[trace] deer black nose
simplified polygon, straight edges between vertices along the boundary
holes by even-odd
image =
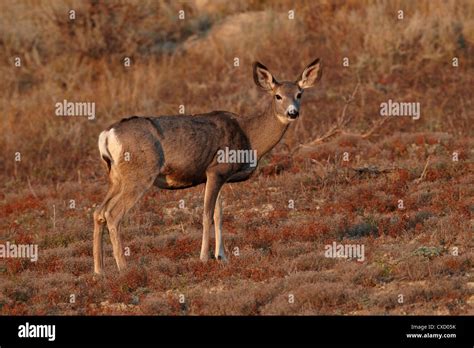
[[[288,113],[289,118],[294,119],[296,119],[299,115],[299,114],[298,110],[292,109],[293,110],[289,110]]]

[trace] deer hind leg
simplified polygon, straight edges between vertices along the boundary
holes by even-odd
[[[223,182],[221,178],[216,175],[212,175],[208,174],[206,186],[205,191],[204,203],[203,222],[203,236],[200,257],[201,261],[206,262],[209,258],[209,234],[213,223],[212,221],[214,213],[217,197],[222,186]]]
[[[94,266],[94,272],[97,274],[102,274],[104,266],[103,249],[103,236],[106,226],[106,220],[104,215],[107,205],[113,203],[112,198],[116,197],[120,190],[120,185],[118,181],[114,179],[113,173],[111,173],[111,183],[108,191],[103,201],[95,210],[93,215],[94,225],[93,244]]]
[[[145,180],[141,180],[136,177],[134,177],[129,180],[122,180],[121,190],[112,198],[111,204],[106,207],[104,214],[112,244],[114,257],[119,270],[122,270],[126,268],[126,261],[124,255],[124,250],[120,234],[120,226],[124,217],[142,196],[153,184],[153,179]]]
[[[107,204],[116,192],[118,192],[118,187],[114,186],[111,186],[102,204],[95,210],[93,215],[94,221],[93,247],[94,265],[94,272],[97,274],[102,274],[104,266],[103,251],[103,237],[104,231],[106,227],[106,220],[104,214],[104,209]]]
[[[219,192],[216,203],[214,213],[214,218],[215,240],[215,259],[217,260],[228,261],[225,255],[222,237],[222,203],[221,192]]]

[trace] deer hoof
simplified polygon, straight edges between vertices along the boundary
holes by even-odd
[[[223,263],[227,263],[228,261],[227,257],[224,255],[216,255],[215,259],[218,261],[222,262]]]

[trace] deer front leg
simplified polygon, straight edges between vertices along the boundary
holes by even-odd
[[[215,240],[215,259],[217,260],[228,261],[225,255],[222,237],[222,202],[221,193],[218,194],[216,205],[214,212],[214,218]]]
[[[203,235],[201,251],[200,256],[201,261],[206,262],[209,258],[209,238],[210,230],[212,226],[212,220],[214,213],[217,197],[222,186],[222,181],[219,176],[210,174],[208,174],[206,186],[205,191],[204,203],[203,222]]]

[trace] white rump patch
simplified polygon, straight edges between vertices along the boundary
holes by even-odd
[[[98,143],[98,145],[101,156],[106,156],[104,157],[110,158],[110,154],[108,152],[106,145],[106,140],[108,132],[109,131],[102,131],[99,136]]]
[[[121,155],[122,150],[122,146],[118,139],[118,138],[113,128],[108,131],[104,131],[100,133],[98,143],[99,150],[101,155],[106,157],[110,159],[113,163],[117,163]]]
[[[118,163],[122,150],[122,146],[116,134],[114,129],[112,128],[113,129],[109,130],[107,138],[108,142],[107,147],[108,151],[110,154],[114,163]]]

